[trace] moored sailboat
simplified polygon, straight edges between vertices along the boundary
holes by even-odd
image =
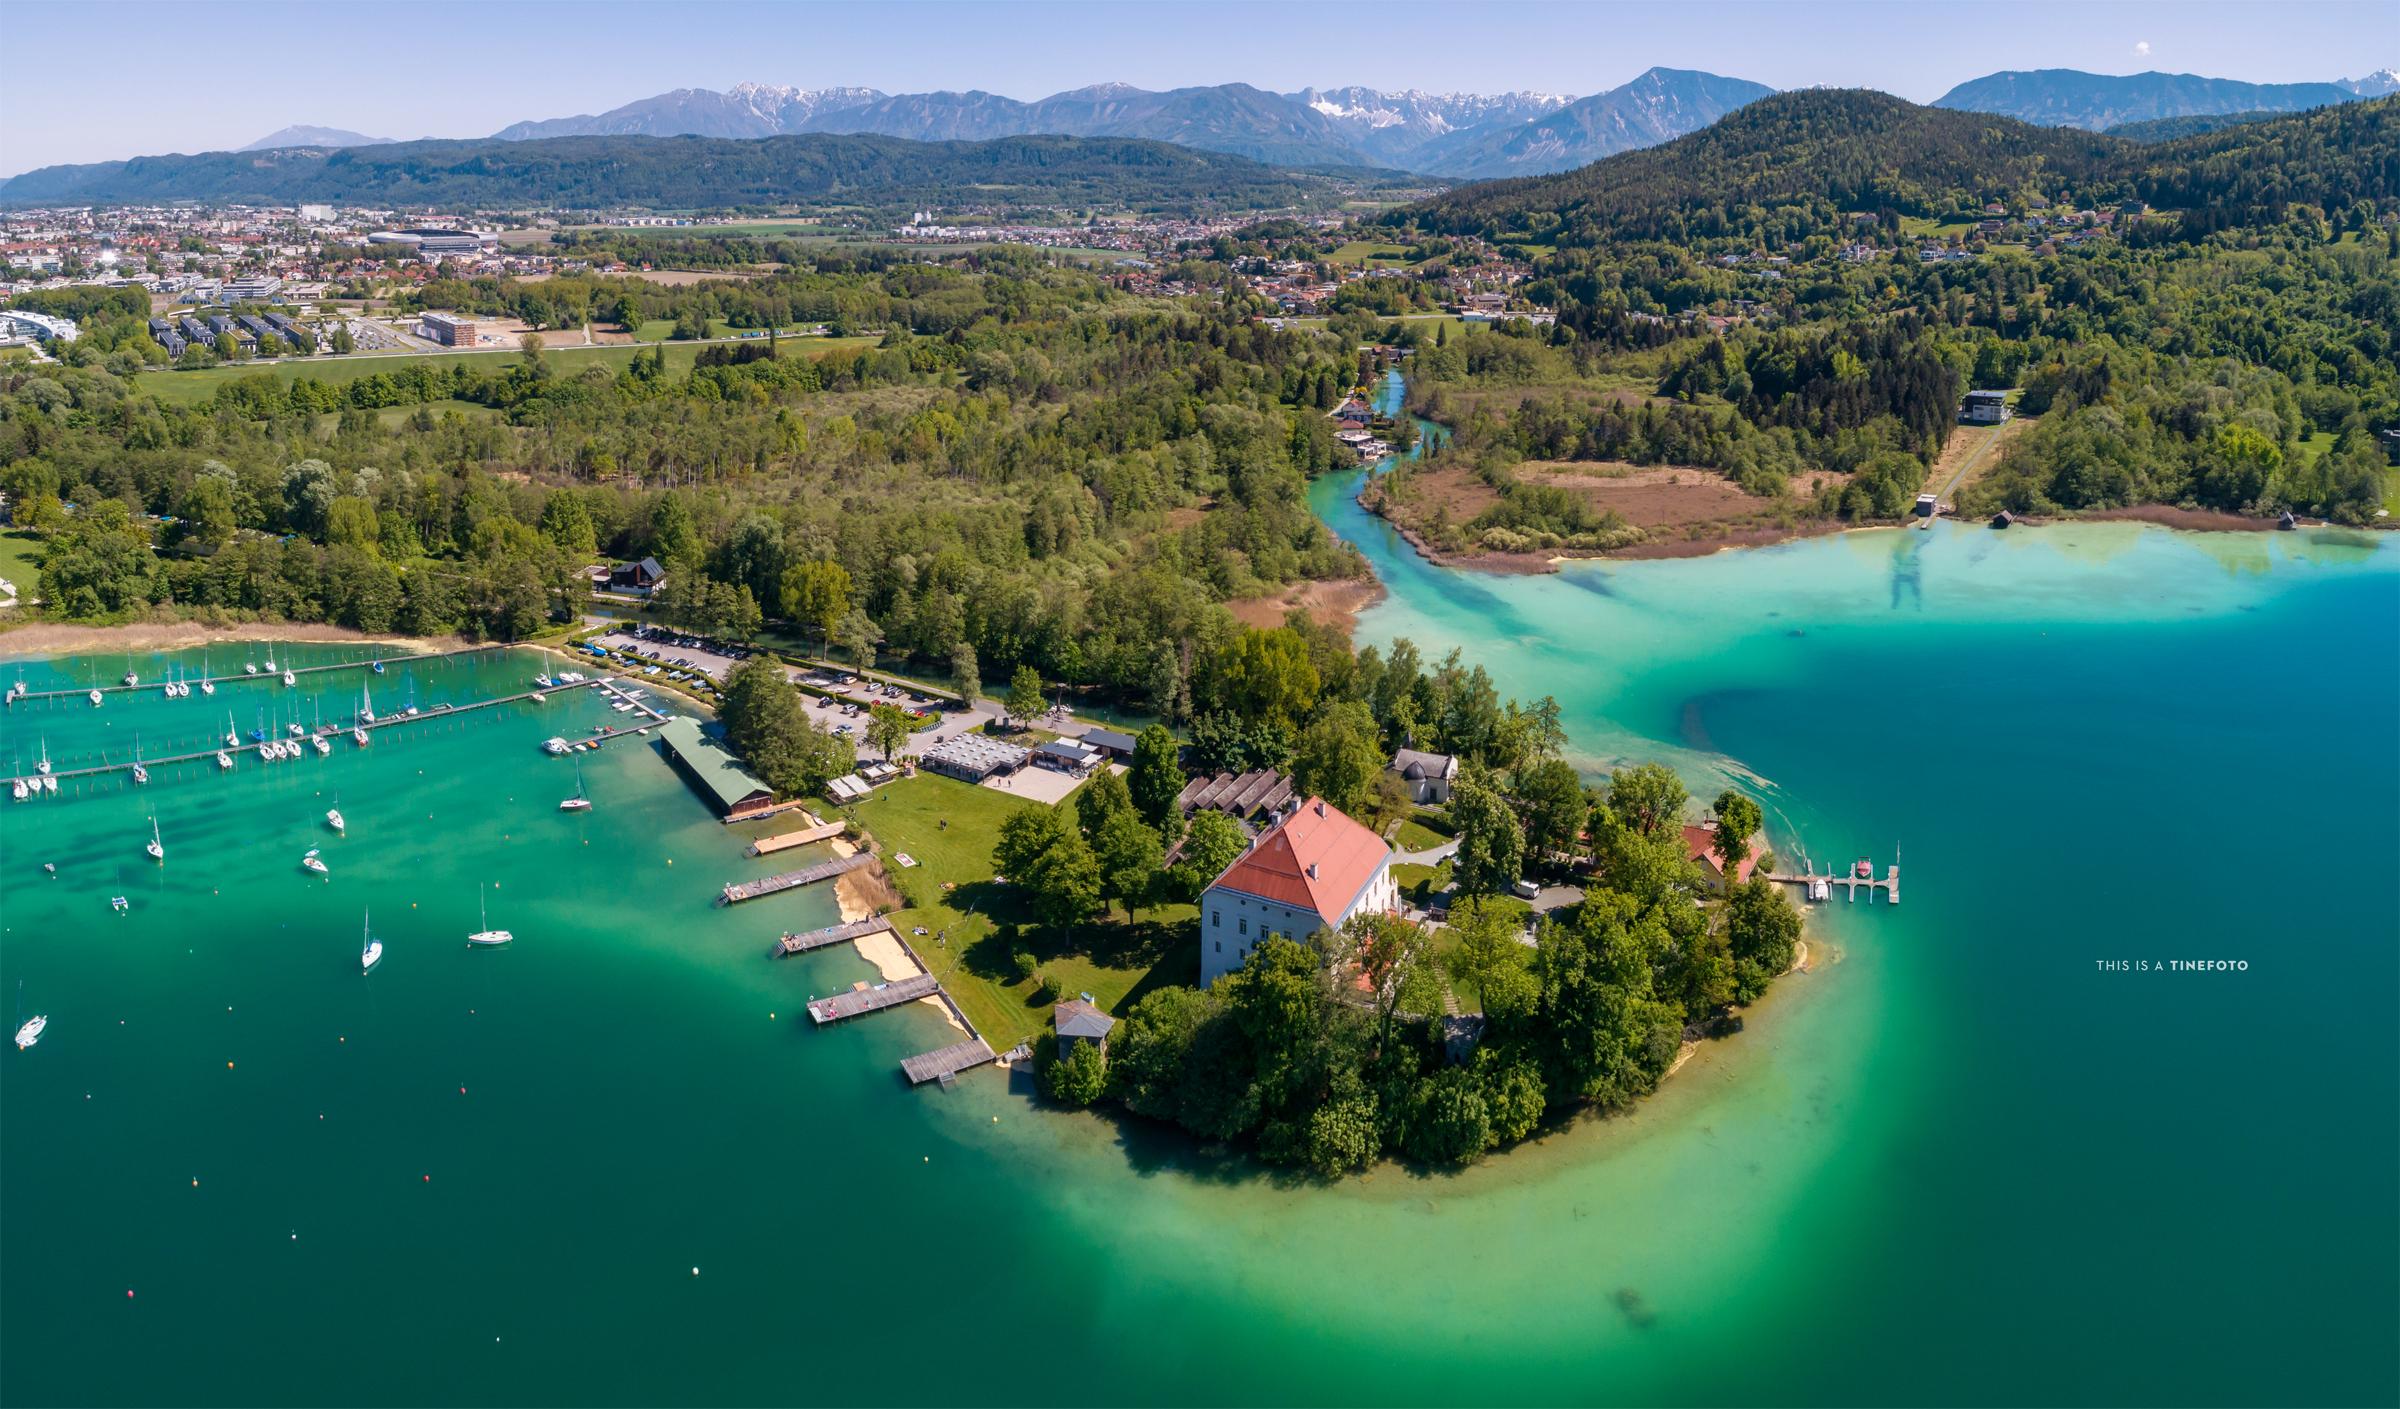
[[[489,947],[510,944],[513,940],[512,933],[504,929],[496,930],[488,927],[488,916],[485,912],[482,888],[479,888],[479,930],[468,935],[468,945]]]
[[[160,836],[157,820],[154,815],[153,820],[153,837],[145,846],[146,853],[154,860],[163,862],[164,856],[163,842]]]
[[[368,921],[368,916],[362,911],[362,936],[364,941],[361,956],[361,965],[362,973],[371,972],[380,961],[383,954],[383,943],[372,936]]]

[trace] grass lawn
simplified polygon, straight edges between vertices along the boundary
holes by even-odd
[[[41,543],[39,536],[27,530],[15,529],[0,533],[0,576],[16,584],[21,600],[29,599],[38,589],[39,570],[34,557]]]
[[[1443,845],[1452,838],[1448,829],[1429,824],[1441,821],[1437,814],[1419,812],[1401,824],[1393,839],[1394,850],[1403,851],[1422,851]]]
[[[2387,469],[2385,473],[2383,507],[2396,517],[2400,517],[2400,469]],[[22,587],[24,579],[17,579]]]
[[[846,815],[876,838],[894,879],[917,903],[890,916],[994,1047],[1001,1050],[1047,1030],[1050,1006],[1038,997],[1036,982],[1018,978],[1010,948],[997,935],[997,926],[1028,921],[1012,888],[994,882],[992,851],[1002,820],[1024,801],[926,772],[886,786],[850,809],[825,809],[823,816]],[[1195,906],[1179,905],[1143,911],[1138,925],[1126,923],[1121,910],[1063,937],[1026,924],[1019,942],[1033,952],[1063,997],[1089,991],[1103,1008],[1120,1016],[1133,999],[1160,983],[1193,981],[1199,969]],[[902,870],[890,858],[904,851],[920,864]],[[920,925],[930,932],[923,937],[908,933]]]
[[[1406,249],[1386,242],[1353,240],[1334,249],[1327,255],[1327,262],[1338,265],[1404,265],[1410,262]]]
[[[339,385],[416,362],[443,364],[469,361],[489,370],[507,366],[521,355],[516,349],[424,354],[356,354],[281,361],[265,366],[236,364],[193,371],[158,369],[138,374],[137,385],[163,401],[188,405],[204,404],[228,380],[269,373],[289,382],[304,376]],[[622,371],[641,348],[631,343],[596,347],[550,348],[544,355],[561,375],[570,375],[594,364]],[[879,339],[866,337],[786,339],[783,345],[791,356],[816,358],[838,351],[873,346]],[[664,343],[669,374],[687,373],[695,363],[701,343]]]

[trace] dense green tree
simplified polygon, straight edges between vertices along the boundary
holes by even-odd
[[[1734,965],[1734,1000],[1746,1003],[1753,1002],[1793,963],[1802,926],[1798,912],[1774,884],[1760,878],[1729,888],[1726,910],[1728,946]]]
[[[1127,783],[1135,809],[1146,823],[1168,835],[1179,819],[1177,802],[1186,781],[1179,762],[1180,745],[1173,734],[1162,725],[1152,724],[1137,735]]]
[[[971,707],[981,695],[982,685],[977,654],[974,645],[962,639],[952,647],[950,655],[950,684],[964,706]]]
[[[1387,763],[1375,721],[1364,702],[1346,701],[1327,706],[1299,733],[1292,761],[1293,785],[1300,794],[1318,796],[1349,813],[1364,814],[1375,796],[1375,786]]]
[[[1471,896],[1503,894],[1523,873],[1525,835],[1513,809],[1479,769],[1463,770],[1454,785],[1447,813],[1456,830],[1459,845],[1453,860],[1453,876],[1462,894]]]
[[[1044,1092],[1049,1099],[1058,1104],[1078,1108],[1091,1105],[1106,1092],[1108,1084],[1108,1064],[1098,1044],[1079,1041],[1068,1055],[1052,1060],[1043,1071]]]
[[[1159,834],[1129,808],[1109,816],[1092,843],[1100,870],[1103,896],[1123,902],[1130,920],[1151,895],[1161,878],[1160,868],[1163,849]]]
[[[1021,723],[1029,723],[1043,714],[1046,708],[1040,675],[1029,665],[1020,664],[1014,671],[1005,704],[1009,716]]]
[[[1171,871],[1171,880],[1177,893],[1188,899],[1194,899],[1247,849],[1247,840],[1238,823],[1218,811],[1200,810],[1193,814],[1184,832],[1177,861]]]
[[[737,663],[726,677],[720,709],[729,743],[757,775],[784,797],[822,788],[826,782],[855,766],[848,742],[814,727],[779,665],[764,656],[754,656]]]
[[[907,744],[915,729],[908,714],[897,706],[886,703],[876,703],[870,707],[866,733],[868,742],[889,761]]]
[[[1588,815],[1588,804],[1579,772],[1561,759],[1547,757],[1519,770],[1513,792],[1522,810],[1526,844],[1536,854],[1573,856],[1581,850],[1583,833]]]
[[[1713,807],[1717,822],[1715,849],[1728,877],[1736,876],[1741,865],[1750,855],[1751,841],[1763,824],[1763,814],[1757,803],[1736,790],[1728,789],[1720,794]]]

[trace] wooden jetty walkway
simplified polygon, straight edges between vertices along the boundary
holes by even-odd
[[[750,846],[748,854],[758,856],[826,840],[843,834],[847,829],[847,823],[839,820],[827,822],[804,810],[811,824],[802,830],[759,839]]]
[[[870,864],[874,859],[872,853],[862,851],[849,856],[834,858],[794,871],[750,881],[726,884],[722,890],[721,903],[730,905],[831,879]]]
[[[382,716],[372,722],[351,720],[300,736],[278,736],[278,741],[303,745],[303,757],[309,756],[308,740],[321,736],[332,742],[349,737],[353,729],[375,732],[532,700],[537,696],[599,685],[599,680],[584,680],[458,705],[443,704],[411,713]],[[209,748],[177,754],[141,758],[138,763],[147,770],[213,760],[220,751],[239,764],[245,757],[257,762],[259,740],[246,740],[230,748]],[[130,771],[138,762],[131,759],[56,771],[49,775],[63,781]],[[647,718],[643,724],[602,731],[585,736],[589,742],[603,742],[651,727]],[[31,781],[38,775],[29,773],[4,781]]]
[[[786,933],[780,938],[775,952],[780,958],[796,955],[854,940],[894,929],[884,917],[876,916],[803,933]]]
[[[882,1010],[935,995],[940,991],[940,984],[931,974],[921,973],[875,987],[860,989],[809,1002],[807,1006],[812,1019],[821,1025]]]
[[[1817,888],[1821,883],[1828,898],[1833,888],[1843,888],[1847,900],[1856,901],[1860,890],[1866,890],[1869,901],[1875,899],[1879,891],[1888,903],[1898,904],[1901,898],[1899,865],[1895,862],[1888,867],[1886,877],[1880,878],[1850,873],[1765,874],[1762,878],[1770,883],[1800,886],[1809,900],[1818,899]]]
[[[901,1067],[911,1084],[921,1084],[929,1080],[947,1081],[959,1073],[995,1060],[996,1055],[984,1039],[976,1037],[966,1041],[904,1059]]]
[[[509,649],[506,644],[486,644],[435,652],[409,652],[357,661],[289,667],[289,673],[296,677],[343,670],[369,670],[379,663],[409,664]],[[21,702],[87,697],[94,688],[105,695],[138,693],[163,689],[168,677],[133,685],[115,684],[13,693],[6,702],[12,707]],[[251,683],[280,683],[285,670],[272,672],[244,673],[191,678],[180,682],[196,686],[204,682],[219,685]]]

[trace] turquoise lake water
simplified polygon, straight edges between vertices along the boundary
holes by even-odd
[[[1510,692],[1560,698],[1581,763],[1664,756],[1701,792],[1735,777],[1764,797],[1778,848],[1903,861],[1905,904],[1817,907],[1818,962],[1630,1117],[1585,1123],[1456,1177],[1393,1170],[1323,1188],[1199,1154],[1170,1133],[1043,1111],[991,1072],[932,1093],[903,1088],[895,1063],[946,1032],[916,1008],[811,1032],[800,1006],[869,972],[846,953],[767,960],[773,935],[830,919],[829,896],[712,906],[723,881],[765,872],[638,740],[584,756],[592,813],[558,814],[574,773],[537,743],[621,719],[584,694],[383,731],[372,748],[218,774],[212,762],[0,809],[0,987],[52,1026],[32,1052],[0,1049],[0,1397],[12,1403],[904,1402],[2385,1403],[2400,1395],[2400,1086],[2392,1036],[2400,969],[2400,553],[2363,534],[2178,535],[2132,526],[1870,532],[1714,557],[1495,579],[1427,568],[1326,479],[1312,495],[1391,587],[1359,637],[1466,649]],[[0,759],[157,755],[313,693],[245,683],[206,699],[21,706],[0,717]],[[523,688],[528,656],[392,666],[375,703],[463,701]],[[2101,960],[2240,959],[2246,972],[2101,972]],[[115,679],[125,660],[27,664],[30,684]],[[515,947],[470,953],[478,881]],[[356,972],[361,908],[389,949],[376,975]],[[346,713],[356,677],[338,676],[316,708]],[[170,854],[162,867],[140,853],[153,813]],[[197,655],[135,658],[144,678]],[[337,792],[348,836],[321,823]]]

